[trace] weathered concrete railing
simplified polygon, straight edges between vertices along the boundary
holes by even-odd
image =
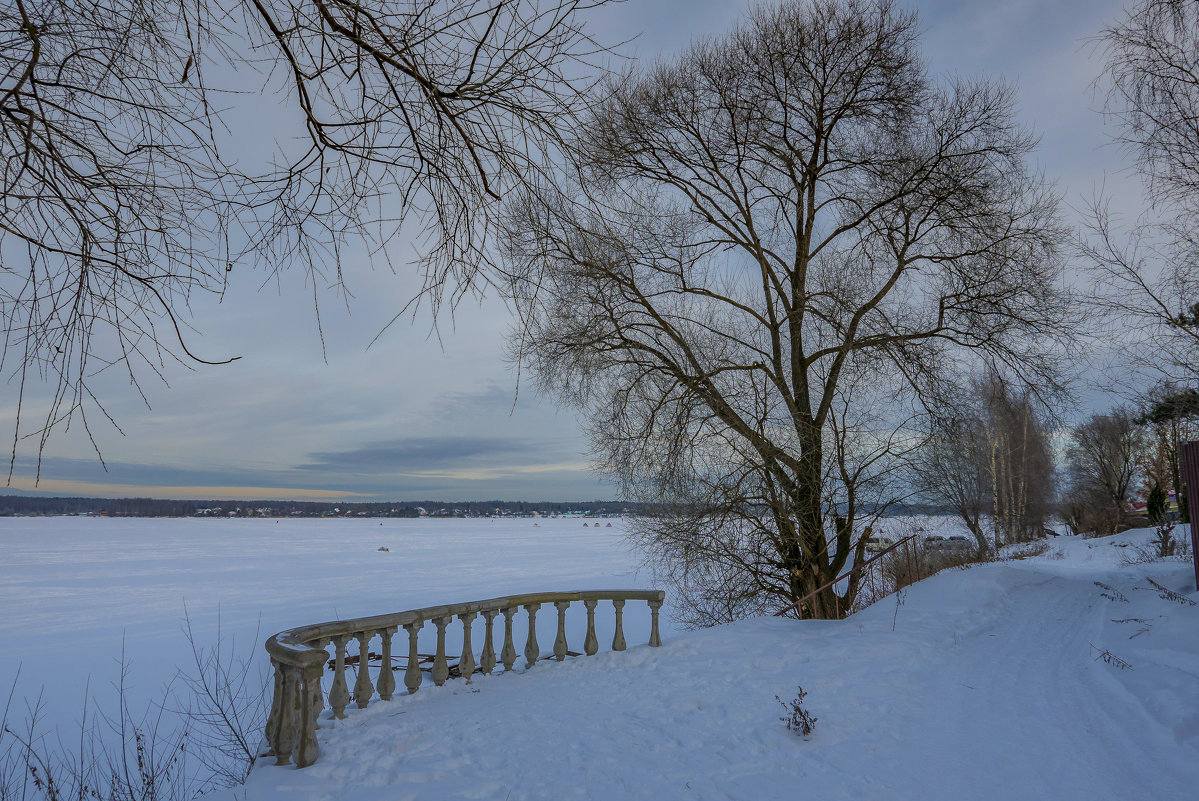
[[[359,708],[366,708],[375,691],[382,700],[391,700],[395,689],[392,667],[392,637],[402,626],[408,634],[408,659],[403,681],[410,695],[416,692],[423,681],[417,639],[424,622],[431,621],[437,628],[437,642],[430,673],[435,684],[441,686],[450,675],[445,643],[446,628],[455,616],[463,625],[463,648],[456,669],[468,682],[475,671],[490,675],[498,663],[493,641],[493,624],[498,613],[504,616],[504,639],[498,658],[505,671],[511,670],[518,656],[513,643],[513,618],[522,607],[528,614],[528,632],[523,653],[529,668],[541,657],[535,626],[535,614],[542,604],[553,604],[557,610],[557,631],[552,656],[560,662],[567,656],[566,613],[572,602],[581,601],[588,612],[584,654],[593,655],[599,650],[595,627],[595,611],[599,601],[611,601],[615,611],[614,651],[624,651],[623,608],[627,600],[647,601],[651,612],[650,647],[660,646],[658,614],[666,593],[658,590],[604,590],[577,592],[526,594],[300,627],[271,636],[265,644],[274,670],[274,692],[265,734],[279,766],[293,761],[300,768],[313,764],[319,756],[316,735],[318,714],[325,708],[321,682],[329,656],[324,647],[331,644],[335,647],[332,684],[327,698],[334,717],[343,718],[351,697],[346,680],[346,643],[352,639],[358,642],[357,673],[352,699]],[[485,641],[476,667],[471,640],[471,623],[481,614],[485,622]],[[372,684],[369,671],[370,643],[375,636],[380,637],[381,665],[377,683]]]

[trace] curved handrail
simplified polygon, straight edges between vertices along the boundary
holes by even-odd
[[[327,699],[335,717],[341,718],[351,697],[345,680],[346,642],[356,638],[360,654],[369,654],[368,643],[377,635],[381,640],[382,664],[391,666],[391,636],[402,626],[409,634],[409,656],[404,682],[409,694],[415,693],[422,682],[416,637],[426,621],[437,626],[437,651],[431,671],[434,683],[441,686],[450,674],[445,652],[445,628],[455,616],[463,623],[463,651],[458,663],[459,672],[469,682],[477,666],[488,675],[500,661],[507,672],[515,663],[516,653],[512,638],[512,618],[520,607],[528,613],[529,627],[524,653],[528,667],[541,658],[535,630],[535,614],[542,604],[555,604],[559,623],[552,656],[561,662],[568,653],[565,630],[565,614],[571,603],[582,602],[587,609],[588,623],[584,652],[589,656],[599,651],[593,618],[598,601],[612,601],[616,623],[612,650],[626,650],[621,615],[626,601],[647,601],[651,611],[650,647],[660,646],[659,612],[666,594],[660,590],[590,590],[586,591],[520,594],[464,603],[435,606],[381,615],[327,622],[293,628],[273,635],[264,643],[276,675],[271,710],[266,727],[266,738],[280,766],[294,760],[298,768],[314,763],[319,753],[315,735],[317,715],[325,708],[321,682],[329,656],[324,647],[331,643],[335,646],[334,679]],[[376,690],[381,700],[390,700],[396,685],[390,669],[380,671],[377,686],[373,685],[364,659],[354,686],[353,700],[359,708],[366,708]],[[471,623],[481,613],[485,620],[485,643],[477,663],[471,642]],[[493,641],[493,624],[497,613],[504,617],[504,643],[498,661]]]

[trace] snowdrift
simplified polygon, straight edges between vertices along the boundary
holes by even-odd
[[[1062,539],[1045,556],[947,571],[842,622],[759,619],[666,638],[661,648],[643,647],[462,682],[453,682],[319,723],[320,761],[307,769],[277,768],[262,759],[245,787],[211,797],[251,801],[453,799],[730,799],[810,798],[883,799],[1193,799],[1199,787],[1199,609],[1190,566],[1179,561],[1126,565],[1120,563],[1148,534],[1142,530],[1099,541]],[[794,698],[798,685],[808,692],[804,707],[819,720],[809,740],[787,731],[779,701]]]

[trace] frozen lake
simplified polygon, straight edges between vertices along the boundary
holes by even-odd
[[[219,614],[223,636],[235,638],[240,652],[252,652],[266,665],[261,641],[274,632],[303,624],[532,591],[651,587],[651,577],[626,543],[620,520],[540,519],[416,520],[386,519],[158,519],[52,517],[0,519],[0,687],[9,688],[20,670],[16,698],[32,698],[43,686],[48,704],[44,724],[69,726],[78,719],[85,686],[102,705],[112,702],[122,648],[131,671],[131,706],[140,711],[191,656],[182,630],[185,603],[200,641],[214,642]],[[645,605],[630,603],[626,613],[629,647],[642,644],[649,628]],[[537,620],[543,654],[553,647],[553,609],[542,610]],[[572,649],[581,643],[582,610],[571,610]],[[602,644],[612,614],[597,614]],[[662,621],[664,637],[672,631],[668,597]],[[426,625],[422,642],[422,651],[432,647],[433,626]],[[458,633],[448,642],[450,654],[461,641]]]

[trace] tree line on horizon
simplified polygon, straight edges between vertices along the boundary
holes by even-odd
[[[447,502],[432,500],[393,502],[331,502],[275,500],[192,500],[139,498],[50,497],[22,495],[0,496],[0,516],[57,515],[99,515],[115,517],[371,517],[418,518],[548,515],[555,514],[586,514],[607,516],[642,513],[639,505],[616,501],[547,502],[496,500]]]

